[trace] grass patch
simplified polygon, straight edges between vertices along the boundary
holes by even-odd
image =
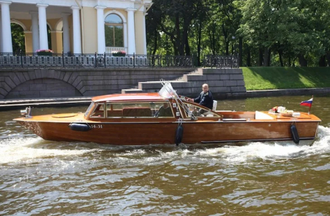
[[[308,67],[304,68],[280,67],[242,67],[246,90],[256,90],[279,89],[305,88],[330,87],[330,68]]]

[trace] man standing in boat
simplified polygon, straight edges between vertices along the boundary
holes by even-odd
[[[199,103],[199,104],[209,108],[212,109],[213,105],[213,98],[212,94],[209,90],[209,86],[206,83],[202,85],[202,91],[199,95],[199,96],[194,99],[189,98],[188,101],[193,102]]]

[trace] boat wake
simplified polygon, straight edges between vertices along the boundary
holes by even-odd
[[[51,143],[52,142],[44,140],[38,137],[36,138],[25,137],[21,138],[5,139],[0,141],[0,165],[3,164],[15,162],[19,162],[30,163],[34,161],[39,158],[43,158],[61,156],[80,155],[90,151],[91,150],[85,149],[81,150],[77,149],[62,149],[48,148]]]
[[[317,139],[312,146],[301,146],[290,143],[253,142],[243,146],[221,146],[185,145],[179,148],[174,145],[121,146],[103,145],[92,143],[75,143],[46,141],[38,137],[30,137],[6,139],[0,141],[0,164],[12,163],[13,162],[31,163],[38,159],[65,156],[80,156],[84,154],[92,160],[96,158],[110,160],[116,164],[157,164],[181,160],[190,161],[196,163],[206,161],[214,163],[240,163],[253,162],[261,160],[280,161],[317,155],[321,155],[325,156],[330,154],[330,128],[319,125]]]
[[[155,148],[154,150],[140,148],[127,150],[123,152],[119,152],[115,154],[117,162],[138,163],[138,162],[152,164],[158,162],[165,162],[182,159],[196,163],[210,162],[215,163],[237,164],[249,162],[264,161],[283,161],[299,158],[315,156],[315,155],[330,156],[330,128],[322,126],[319,126],[318,130],[317,139],[311,147],[306,145],[302,146],[296,145],[291,142],[290,143],[258,142],[248,143],[247,145],[241,146],[207,147],[190,145],[183,148],[176,148],[168,146],[165,148],[159,149]]]
[[[312,146],[304,145],[299,146],[292,143],[284,143],[258,142],[250,143],[247,145],[239,147],[230,147],[210,149],[206,149],[195,153],[204,156],[217,155],[229,162],[245,162],[257,160],[287,160],[296,158],[307,157],[315,155],[321,155],[326,153],[330,153],[330,128],[319,126],[318,130],[317,139]]]

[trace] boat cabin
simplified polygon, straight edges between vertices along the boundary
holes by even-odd
[[[169,98],[164,98],[157,93],[146,93],[142,94],[120,94],[101,96],[92,98],[92,102],[85,113],[85,119],[93,120],[116,119],[129,119],[133,118],[148,119],[154,118],[161,119],[190,119],[194,116],[210,119],[214,118],[219,119],[220,115],[207,108],[195,103],[182,100],[176,100],[171,97]]]

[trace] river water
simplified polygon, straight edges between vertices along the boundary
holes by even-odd
[[[322,122],[318,129],[318,137],[313,146],[296,146],[292,144],[264,143],[250,143],[242,147],[192,146],[177,148],[173,145],[157,146],[120,147],[87,143],[46,141],[31,133],[11,120],[19,115],[19,110],[0,111],[0,215],[243,215],[330,215],[330,96],[315,96],[312,112],[321,118]],[[255,98],[242,100],[226,100],[217,102],[219,109],[252,110],[267,110],[278,104],[297,111],[308,111],[307,107],[299,106],[300,101],[309,99],[309,96]],[[84,111],[88,106],[64,108],[34,108],[32,114],[42,114]]]

